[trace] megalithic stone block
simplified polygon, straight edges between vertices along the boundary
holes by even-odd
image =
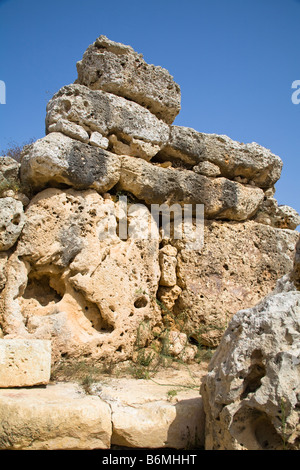
[[[21,387],[39,385],[48,383],[50,379],[51,367],[51,340],[29,339],[2,339],[0,342],[0,388]]]

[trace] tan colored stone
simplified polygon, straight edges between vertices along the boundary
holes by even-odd
[[[183,170],[179,171],[174,168],[162,168],[140,159],[136,159],[122,155],[121,160],[121,173],[118,187],[122,190],[130,192],[141,201],[145,201],[148,204],[172,204],[177,203],[182,204],[204,204],[204,209],[205,217],[210,218],[237,220],[243,220],[247,219],[255,214],[264,197],[263,191],[259,188],[248,186],[222,178],[218,178],[212,179],[188,170]]]
[[[51,364],[51,342],[42,340],[7,339],[2,339],[0,342],[0,388],[24,387],[43,384],[47,384],[50,380]]]
[[[165,286],[171,287],[176,285],[176,273],[177,259],[176,257],[177,253],[177,249],[171,245],[167,245],[160,249],[159,255],[159,259],[161,272],[160,285]]]
[[[14,389],[0,390],[0,449],[5,450],[81,450],[104,449],[109,448],[110,444],[112,431],[110,407],[97,396],[86,396],[80,388],[72,383],[49,385],[45,388],[25,389],[18,390]]]
[[[177,285],[173,285],[175,286],[169,287],[160,286],[158,292],[158,298],[160,302],[161,302],[163,306],[163,310],[162,313],[166,313],[171,312],[175,304],[175,303],[182,291],[182,289]]]
[[[184,243],[176,243],[179,250],[177,258],[177,284],[181,287],[182,291],[175,304],[173,313],[178,315],[184,312],[186,316],[185,329],[197,340],[203,345],[213,347],[217,346],[225,328],[233,314],[243,308],[252,307],[267,294],[273,290],[278,279],[291,271],[293,262],[295,244],[298,238],[298,232],[287,230],[278,229],[251,221],[241,223],[213,221],[205,221],[204,234],[204,245],[202,251],[189,251],[184,249]]]
[[[137,53],[129,46],[118,43],[110,40],[104,36],[100,36],[85,52],[82,60],[77,63],[78,78],[77,82],[87,86],[95,90],[103,90],[129,99],[136,102],[150,110],[154,114],[167,123],[173,122],[180,109],[180,87],[174,82],[173,78],[166,69],[161,67],[147,64],[143,59],[142,55]]]
[[[28,222],[15,252],[8,261],[6,286],[3,291],[4,315],[2,322],[5,334],[34,338],[52,339],[54,361],[62,354],[76,355],[85,354],[97,359],[124,360],[130,357],[134,348],[140,324],[148,325],[143,338],[144,344],[151,339],[151,328],[159,319],[161,315],[155,299],[160,275],[158,258],[159,242],[158,235],[152,239],[140,239],[146,214],[149,221],[150,214],[145,205],[129,215],[129,236],[124,240],[119,238],[117,230],[118,220],[116,216],[118,205],[109,199],[104,199],[93,190],[79,192],[72,190],[64,191],[52,188],[37,194],[27,209]]]
[[[103,401],[111,404],[113,429],[112,438],[112,444],[134,448],[171,448],[184,449],[203,445],[204,436],[203,432],[204,418],[202,406],[202,400],[197,389],[193,388],[193,382],[190,388],[181,387],[180,384],[176,385],[176,378],[172,380],[167,378],[164,372],[164,378],[153,381],[145,380],[125,379],[113,379],[105,384],[101,384],[97,393]],[[176,390],[174,400],[169,400],[167,392],[171,390]],[[186,377],[185,385],[191,382],[190,377]]]
[[[0,199],[0,251],[5,251],[11,248],[16,242],[22,231],[23,227],[25,223],[25,217],[23,209],[23,204],[19,201],[11,197],[5,197]]]

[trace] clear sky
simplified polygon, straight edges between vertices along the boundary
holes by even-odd
[[[76,65],[89,45],[102,34],[115,41],[130,45],[137,51],[143,54],[146,61],[167,68],[181,88],[181,111],[174,124],[191,127],[201,132],[223,134],[241,142],[257,142],[282,158],[284,165],[281,179],[276,185],[276,197],[279,203],[290,205],[300,213],[299,186],[300,164],[300,105],[292,103],[292,83],[300,78],[300,0],[294,0],[138,0],[50,0],[0,0],[0,79],[6,83],[6,104],[0,104],[0,150],[7,148],[11,143],[21,143],[45,136],[44,124],[47,101],[63,86],[72,83],[77,78]]]

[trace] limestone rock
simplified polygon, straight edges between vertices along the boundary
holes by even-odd
[[[244,220],[254,215],[259,206],[263,200],[264,194],[262,190],[258,188],[247,186],[222,178],[211,179],[188,170],[177,170],[173,168],[163,168],[144,161],[140,159],[134,159],[130,157],[122,156],[120,161],[122,162],[120,180],[118,184],[120,189],[131,192],[134,196],[148,204],[172,204],[177,203],[182,204],[204,204],[205,216],[211,218],[238,220]]]
[[[5,390],[0,390],[0,449],[4,450],[81,450],[104,449],[109,448],[110,444],[112,431],[110,407],[98,397],[85,395],[79,387],[71,383],[49,385],[45,388]]]
[[[156,153],[168,141],[169,135],[169,126],[155,116],[151,112],[134,102],[101,90],[97,91],[91,90],[84,86],[75,84],[64,87],[57,92],[49,102],[47,106],[46,127],[46,132],[51,132],[56,129],[56,123],[62,120],[75,123],[90,134],[95,131],[108,138],[111,134],[117,135],[120,141],[127,143],[130,147],[132,140],[135,147],[132,148],[133,156],[139,156],[139,149],[135,143],[135,139],[145,145],[154,146]],[[155,153],[151,150],[152,155]]]
[[[22,231],[25,221],[25,217],[23,209],[23,206],[21,202],[11,197],[0,198],[0,251],[5,251],[12,247],[16,242]]]
[[[272,197],[266,197],[259,209],[255,217],[258,222],[280,228],[293,230],[297,228],[300,223],[300,216],[297,211],[290,207],[286,205],[282,205],[278,206],[277,200]]]
[[[80,189],[94,188],[100,193],[105,192],[110,189],[117,183],[120,173],[120,162],[117,156],[103,149],[92,146],[72,139],[60,133],[54,132],[38,140],[30,146],[27,149],[23,156],[21,166],[21,179],[23,184],[31,186],[35,190],[41,190],[49,186],[54,186],[58,187],[65,185]]]
[[[179,126],[172,126],[169,141],[165,147],[161,151],[160,156],[166,160],[179,159],[189,164],[196,165],[200,162],[207,161],[217,166],[220,170],[222,176],[231,179],[241,177],[247,181],[253,182],[257,186],[263,188],[268,188],[274,185],[280,177],[282,166],[282,162],[280,158],[272,153],[268,150],[255,143],[245,144],[234,141],[225,135],[207,134],[198,132],[193,129]]]
[[[185,312],[186,317],[185,326],[187,332],[203,345],[214,348],[218,345],[228,321],[238,311],[244,308],[252,307],[274,289],[277,280],[292,270],[294,255],[294,249],[298,236],[298,232],[282,229],[278,229],[252,221],[241,223],[218,221],[205,221],[204,232],[204,243],[202,251],[187,251],[184,242],[176,244],[179,252],[177,256],[177,284],[182,290],[173,309],[175,316]]]
[[[78,78],[77,82],[87,86],[92,89],[97,90],[103,90],[113,94],[127,98],[147,108],[161,119],[168,123],[172,123],[179,112],[180,108],[180,87],[174,82],[173,78],[166,69],[161,67],[147,64],[143,59],[142,55],[137,53],[129,46],[114,42],[104,36],[100,36],[85,52],[82,60],[77,63]]]
[[[203,161],[194,166],[192,171],[196,171],[195,172],[203,175],[212,177],[216,177],[221,175],[221,172],[218,166],[208,161]]]
[[[88,143],[89,141],[89,134],[79,125],[73,122],[68,121],[64,119],[61,119],[56,122],[50,125],[49,128],[49,132],[61,132],[61,133],[70,137],[76,140],[78,140],[84,143]]]
[[[19,178],[19,171],[20,165],[17,161],[10,157],[0,157],[0,193],[2,197],[3,191],[10,189],[14,190],[18,188],[20,183]]]
[[[152,381],[140,379],[137,386],[136,379],[112,379],[107,383],[99,384],[99,388],[94,391],[104,401],[110,404],[112,412],[113,431],[111,444],[133,448],[167,448],[184,449],[204,445],[204,420],[202,400],[198,393],[193,387],[186,389],[177,386],[172,382],[169,387],[159,385],[159,378],[155,385]],[[172,401],[167,401],[167,391],[171,389],[176,390],[176,398]],[[166,378],[161,382],[166,386]]]
[[[209,371],[202,384],[201,388],[206,416],[206,449],[224,450],[270,450],[299,449],[299,418],[300,378],[299,370],[300,354],[299,346],[300,342],[299,326],[300,322],[300,292],[291,290],[287,292],[278,292],[268,296],[253,308],[239,311],[232,319],[209,366]]]
[[[0,388],[25,387],[42,384],[46,384],[50,381],[51,359],[51,342],[42,340],[7,339],[0,339]]]
[[[176,271],[177,259],[176,257],[177,253],[177,249],[171,245],[166,245],[160,250],[159,257],[160,267],[161,271],[160,286],[166,286],[171,287],[176,285]]]
[[[4,288],[6,281],[6,273],[5,269],[8,258],[8,252],[0,252],[0,291]]]
[[[109,140],[105,137],[104,137],[98,132],[96,131],[91,134],[89,142],[91,145],[105,149],[107,149],[109,145]]]
[[[96,359],[124,360],[131,357],[140,324],[147,325],[143,339],[145,345],[151,338],[151,327],[160,319],[160,311],[155,300],[160,274],[158,258],[159,244],[158,234],[152,239],[141,239],[136,230],[142,230],[146,212],[150,222],[148,209],[143,206],[143,212],[131,213],[128,218],[130,228],[127,238],[121,239],[118,235],[118,225],[123,213],[118,210],[118,204],[109,199],[103,199],[95,190],[79,191],[49,188],[35,195],[27,209],[27,223],[15,252],[10,258],[7,265],[7,280],[2,294],[4,301],[4,316],[2,324],[5,334],[44,339],[52,339],[53,361],[62,354],[77,355],[84,354]]]
[[[291,278],[294,284],[299,291],[300,289],[300,237],[295,248],[295,254],[293,268],[291,275]]]
[[[160,286],[158,290],[158,294],[157,295],[160,302],[162,303],[163,307],[163,312],[161,313],[167,313],[171,312],[175,304],[175,303],[182,291],[182,289],[177,285],[173,285],[175,286],[169,287]]]

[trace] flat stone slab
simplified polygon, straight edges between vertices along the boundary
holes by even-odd
[[[47,384],[49,382],[51,370],[51,341],[34,339],[35,340],[19,339],[2,339],[0,342],[0,388],[17,387],[24,387],[43,384]]]
[[[45,388],[15,389],[0,389],[0,449],[13,450],[84,450],[109,448],[112,432],[110,407],[98,397],[86,395],[80,387],[71,383],[48,384]]]
[[[153,380],[135,379],[126,377],[114,378],[105,376],[91,386],[88,395],[80,385],[71,382],[50,384],[44,387],[5,389],[0,390],[0,449],[15,450],[82,450],[111,448],[113,446],[136,448],[167,448],[182,449],[203,448],[205,421],[201,397],[199,391],[201,373],[196,375],[193,383],[185,371],[174,370],[174,375],[164,371]]]
[[[205,420],[202,402],[198,388],[186,386],[158,379],[158,381],[129,379],[114,379],[105,384],[101,385],[99,391],[99,397],[111,405],[113,427],[112,440],[112,445],[136,448],[166,448],[183,449],[198,448],[204,446],[204,424]]]

